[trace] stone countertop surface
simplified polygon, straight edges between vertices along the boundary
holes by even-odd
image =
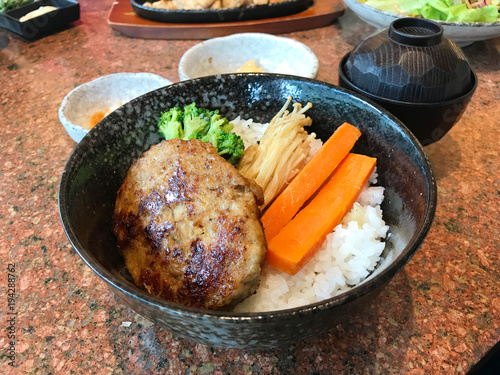
[[[461,120],[441,141],[424,147],[434,166],[438,185],[438,207],[432,228],[420,250],[365,311],[317,337],[291,345],[257,352],[212,348],[185,340],[177,340],[167,331],[158,327],[120,303],[101,279],[90,270],[70,245],[61,226],[57,205],[58,185],[65,164],[75,145],[59,122],[57,111],[65,95],[76,86],[103,75],[119,72],[152,72],[176,82],[179,58],[199,40],[147,40],[128,38],[114,32],[106,23],[112,1],[81,0],[81,19],[64,30],[34,42],[25,42],[0,29],[0,225],[1,289],[0,312],[3,328],[0,337],[0,374],[84,374],[157,373],[180,374],[390,374],[464,374],[500,340],[499,249],[499,212],[500,38],[472,44],[464,50],[479,78],[478,88]],[[349,11],[330,26],[285,35],[307,44],[320,59],[318,79],[337,85],[337,68],[340,58],[374,30]],[[9,301],[9,274],[15,275],[15,293]],[[9,356],[15,350],[14,364]]]

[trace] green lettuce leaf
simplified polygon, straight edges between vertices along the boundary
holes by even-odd
[[[499,14],[500,0],[492,0],[492,4],[484,7],[472,9],[468,9],[466,4],[459,0],[359,0],[367,5],[383,11],[401,15],[421,17],[433,20],[438,20],[452,22],[499,22],[500,18]]]

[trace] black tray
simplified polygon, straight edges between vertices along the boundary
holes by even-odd
[[[155,21],[170,23],[207,23],[230,22],[244,21],[286,16],[304,11],[312,5],[314,0],[291,0],[270,4],[236,8],[213,9],[199,10],[170,10],[150,8],[143,5],[147,0],[130,0],[133,10],[138,16]],[[151,3],[156,0],[149,0]]]
[[[7,29],[15,33],[20,35],[29,40],[37,39],[46,34],[57,29],[60,29],[72,22],[80,19],[80,7],[78,1],[68,0],[40,0],[18,8],[10,10],[0,14],[0,27]],[[42,6],[55,6],[57,10],[33,18],[24,22],[20,22],[19,19]]]

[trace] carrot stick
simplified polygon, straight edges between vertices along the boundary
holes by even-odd
[[[296,176],[267,209],[264,213],[261,219],[264,227],[267,241],[274,237],[295,215],[309,198],[316,192],[350,151],[361,134],[357,128],[345,122],[338,128],[300,172]]]
[[[267,262],[277,269],[291,275],[295,274],[308,262],[325,241],[326,235],[332,231],[341,221],[345,215],[351,208],[374,170],[377,159],[362,155],[349,153],[336,169],[329,181],[325,184],[314,198],[275,236],[268,242]]]

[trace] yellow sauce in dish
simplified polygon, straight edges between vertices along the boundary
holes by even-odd
[[[238,69],[237,68],[236,73],[252,73],[263,72],[263,69],[258,66],[255,62],[254,60],[249,60]]]

